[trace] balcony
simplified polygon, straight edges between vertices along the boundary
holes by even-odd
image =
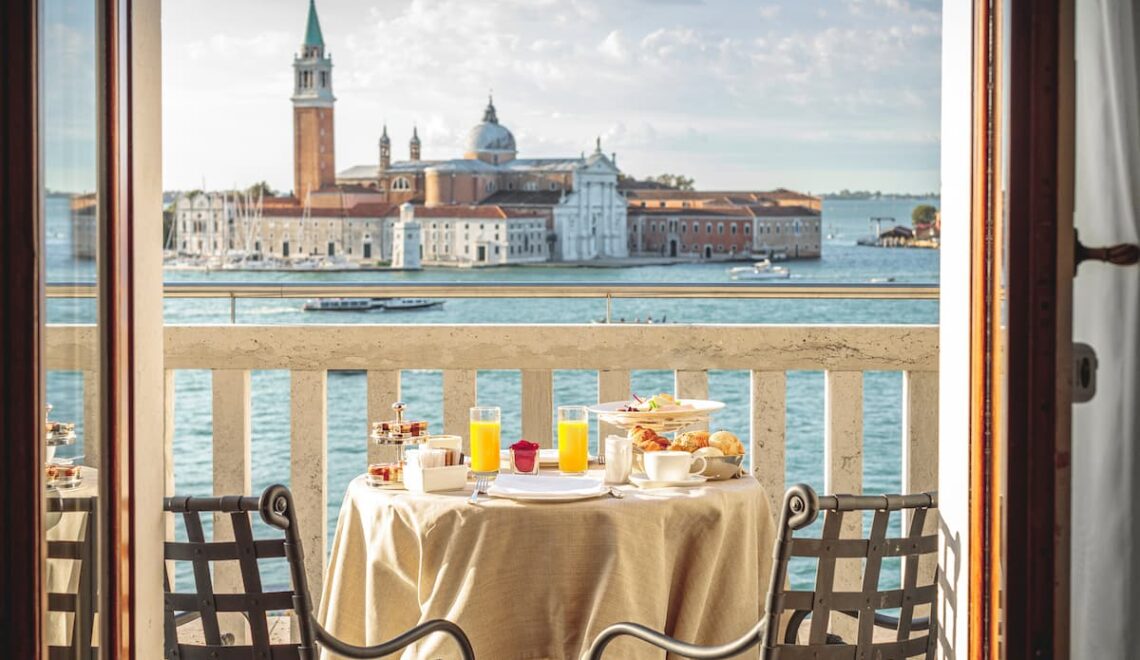
[[[177,402],[176,373],[185,369],[210,371],[211,419],[191,418],[199,433],[212,426],[212,482],[214,493],[252,492],[252,371],[273,370],[288,372],[290,485],[295,495],[307,553],[307,571],[313,594],[320,594],[329,533],[329,501],[338,504],[343,492],[329,492],[330,426],[337,440],[359,436],[362,458],[356,474],[377,458],[379,448],[368,443],[365,426],[344,431],[329,423],[329,373],[364,371],[367,420],[390,418],[390,403],[401,398],[401,377],[409,371],[433,370],[442,373],[442,392],[436,412],[420,411],[442,420],[442,432],[466,436],[468,408],[476,404],[478,373],[484,369],[519,373],[520,399],[496,403],[520,411],[522,436],[551,448],[555,371],[572,370],[596,373],[595,391],[574,391],[577,403],[627,398],[633,372],[647,370],[671,372],[675,394],[700,399],[709,396],[710,372],[744,372],[747,429],[750,470],[767,492],[774,511],[785,489],[788,466],[788,373],[822,371],[823,455],[812,457],[830,492],[860,493],[864,490],[864,376],[869,372],[901,373],[901,397],[896,401],[902,444],[896,476],[903,492],[937,489],[938,428],[938,326],[925,325],[594,324],[520,325],[319,324],[297,325],[167,325],[164,332],[166,485],[174,493],[174,475],[184,458],[174,452]],[[225,297],[235,318],[238,299],[325,296],[425,296],[439,298],[593,298],[605,301],[607,316],[615,298],[754,298],[916,299],[937,296],[936,287],[887,286],[623,285],[598,285],[167,285],[167,297]],[[85,398],[95,400],[95,357],[89,326],[52,325],[47,336],[48,369],[83,373]],[[84,287],[54,287],[51,296],[84,297]],[[218,575],[218,588],[238,585],[239,575]],[[85,464],[99,466],[88,435]],[[614,431],[601,424],[598,438]],[[850,579],[857,579],[858,567],[850,566]],[[85,415],[97,414],[88,404]]]

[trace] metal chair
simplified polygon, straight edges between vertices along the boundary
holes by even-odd
[[[918,584],[919,558],[937,553],[937,534],[922,533],[928,511],[937,508],[937,493],[872,496],[839,495],[819,496],[808,486],[800,483],[787,491],[782,509],[764,618],[739,639],[717,646],[704,646],[683,642],[638,624],[625,622],[609,626],[594,639],[586,656],[591,660],[599,660],[610,642],[626,634],[683,657],[711,660],[731,657],[759,644],[762,658],[795,660],[934,658],[936,636],[930,623],[936,616],[936,575]],[[787,589],[788,561],[796,556],[817,559],[815,590],[805,591]],[[847,592],[834,590],[835,565],[838,559],[864,560],[862,590]],[[861,515],[865,511],[875,512],[868,539],[845,539],[838,537],[845,514]],[[899,589],[880,590],[878,581],[884,557],[902,557],[904,562],[903,583]],[[826,631],[832,614],[851,616],[858,621],[858,639],[850,644]],[[910,529],[903,538],[888,538],[886,534],[891,511],[911,511]],[[795,538],[793,533],[813,523],[821,510],[826,513],[820,538]],[[873,636],[874,627],[896,630],[895,640],[875,642]],[[806,645],[797,644],[799,627],[810,616],[811,623]],[[779,620],[789,612],[787,629],[782,642],[779,637]],[[929,605],[930,617],[914,618],[915,607]],[[899,608],[899,617],[884,615],[877,610]]]
[[[98,648],[92,645],[97,598],[97,517],[95,513],[96,497],[62,498],[48,498],[47,509],[48,513],[71,514],[83,514],[86,518],[81,537],[77,539],[47,540],[47,556],[49,560],[70,560],[78,562],[78,576],[76,592],[48,593],[48,612],[71,614],[70,644],[66,646],[48,646],[48,660],[95,660],[98,656]]]
[[[164,499],[164,510],[183,515],[188,537],[187,542],[166,542],[164,555],[166,560],[192,562],[195,586],[194,593],[175,593],[170,591],[168,576],[165,598],[165,655],[170,660],[230,660],[255,658],[269,660],[316,660],[318,645],[347,658],[377,658],[394,653],[435,631],[454,637],[465,660],[473,660],[474,654],[468,638],[458,625],[443,619],[427,621],[382,644],[368,647],[360,647],[343,642],[324,629],[315,619],[304,566],[304,555],[290,491],[285,486],[275,485],[266,489],[260,497],[173,497]],[[300,642],[296,644],[270,644],[266,612],[293,609],[298,622]],[[258,559],[283,557],[288,561],[292,590],[265,592],[262,587]],[[214,593],[210,573],[210,561],[238,561],[245,593]],[[241,612],[248,618],[251,644],[240,646],[227,644],[219,631],[218,612]],[[229,513],[232,522],[235,540],[228,542],[205,542],[200,513]],[[177,632],[180,624],[191,618],[201,618],[205,645],[180,643]],[[267,524],[284,532],[284,539],[254,540],[249,515],[256,511]]]

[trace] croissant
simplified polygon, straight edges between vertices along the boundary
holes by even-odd
[[[653,445],[658,449],[663,449],[669,445],[669,441],[658,434],[650,428],[635,426],[628,433],[628,437],[632,440],[634,444],[640,447],[644,450],[648,450],[648,445]]]

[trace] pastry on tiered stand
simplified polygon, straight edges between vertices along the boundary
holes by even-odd
[[[53,408],[49,403],[46,407],[45,417],[46,443],[47,450],[46,455],[47,461],[50,462],[54,459],[56,448],[62,445],[72,445],[76,442],[75,424],[70,422],[64,422],[52,421],[48,418]]]
[[[370,436],[373,442],[381,447],[384,461],[370,465],[367,477],[370,484],[379,487],[402,487],[405,463],[404,444],[421,442],[428,438],[428,422],[423,420],[405,420],[406,403],[396,402],[392,406],[396,416],[394,420],[373,422]]]

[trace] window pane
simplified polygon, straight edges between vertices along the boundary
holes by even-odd
[[[48,298],[45,358],[48,432],[46,456],[47,512],[46,536],[49,556],[44,572],[48,614],[43,631],[49,646],[69,648],[58,657],[90,657],[85,651],[98,643],[94,631],[99,572],[95,564],[98,443],[100,420],[96,298]],[[44,193],[46,277],[49,288],[62,283],[95,284],[100,222],[97,191],[97,56],[96,3],[92,0],[42,0],[40,29],[42,128],[42,164]],[[49,594],[69,594],[75,598],[76,614],[53,611],[51,606],[65,600]],[[79,559],[51,558],[68,552]]]

